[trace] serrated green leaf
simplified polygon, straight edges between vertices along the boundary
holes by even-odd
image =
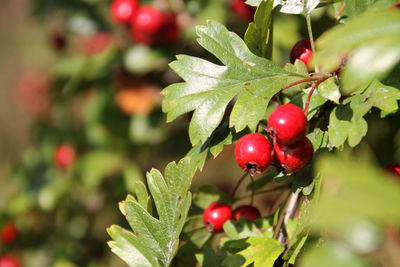
[[[280,242],[276,240],[271,238],[257,237],[249,237],[245,242],[251,245],[244,250],[243,250],[237,254],[242,256],[247,260],[240,266],[247,266],[252,263],[254,263],[254,267],[273,267],[274,263],[279,256],[284,250],[284,246]]]
[[[368,126],[366,122],[363,117],[372,107],[371,103],[366,100],[368,99],[361,95],[356,95],[345,100],[342,105],[335,107],[330,114],[329,123],[328,136],[329,134],[329,144],[334,147],[338,147],[342,146],[347,139],[350,146],[354,147],[360,142],[367,132]]]
[[[326,71],[332,71],[336,69],[340,63],[344,55],[350,52],[348,61],[343,72],[343,78],[341,90],[342,94],[350,94],[358,90],[362,90],[372,81],[376,78],[382,78],[400,59],[399,45],[400,41],[400,11],[396,10],[385,10],[374,12],[366,12],[347,21],[345,25],[337,26],[323,34],[317,41],[318,50],[316,54],[316,59],[319,66]]]
[[[395,113],[399,108],[398,104],[398,100],[400,100],[400,90],[394,87],[388,86],[383,84],[375,79],[369,86],[363,94],[373,106],[379,108],[381,111],[381,118],[388,114]]]
[[[134,190],[136,198],[139,204],[147,210],[148,198],[149,197],[148,194],[146,187],[144,183],[140,181],[137,181],[134,185]]]
[[[298,60],[296,60],[294,64],[287,63],[284,68],[286,71],[295,73],[299,73],[305,76],[305,77],[309,77],[309,74],[306,66],[302,61]],[[304,89],[306,88],[307,84],[308,83],[302,83],[291,87],[287,89],[282,92],[284,95],[293,96],[299,93]],[[289,77],[287,81],[287,85],[298,80],[296,77]]]
[[[200,142],[204,143],[221,122],[227,106],[238,93],[238,99],[233,108],[230,118],[230,127],[235,127],[236,131],[242,131],[247,125],[251,130],[255,128],[264,115],[270,98],[279,91],[290,75],[303,77],[299,74],[291,74],[285,71],[270,61],[252,54],[241,38],[234,33],[229,31],[222,25],[213,21],[208,21],[207,26],[197,26],[198,43],[219,59],[224,65],[217,65],[201,59],[187,56],[178,56],[176,60],[169,65],[183,78],[185,82],[170,85],[161,92],[164,96],[163,105],[163,111],[168,113],[167,117],[170,121],[187,112],[195,110],[189,127],[189,134],[191,142],[195,145]]]
[[[316,128],[311,133],[307,134],[308,139],[310,140],[313,145],[314,149],[314,151],[317,151],[319,149],[323,149],[323,148],[327,147],[328,143],[328,133],[329,132],[325,131],[320,130],[322,129]]]
[[[251,22],[248,27],[245,34],[244,39],[251,52],[258,56],[266,58],[271,59],[272,53],[272,29],[271,25],[272,19],[272,14],[273,0],[265,0],[260,3],[255,13],[254,22]]]
[[[314,91],[310,100],[309,105],[307,119],[309,120],[314,117],[317,112],[318,112],[320,107],[327,102],[327,99],[321,96],[321,94],[317,91],[319,90],[314,90]],[[306,102],[308,97],[309,91],[310,93],[311,88],[308,88],[301,93],[292,98],[291,103],[303,108],[304,108]]]
[[[120,207],[121,211],[125,216],[133,232],[124,230],[118,226],[113,226],[108,229],[110,236],[115,240],[109,242],[112,251],[119,256],[131,266],[164,266],[169,266],[177,249],[179,241],[179,236],[181,232],[188,213],[191,201],[191,195],[189,191],[192,176],[190,169],[190,159],[184,158],[177,164],[173,162],[167,165],[165,169],[165,179],[159,171],[154,169],[147,173],[147,182],[157,210],[158,218],[153,217],[147,210],[132,197],[120,203]],[[137,259],[132,259],[131,253],[144,261],[143,264],[137,263]],[[140,198],[144,196],[142,191]]]
[[[264,233],[251,222],[243,218],[242,218],[238,220],[240,221],[235,221],[231,220],[226,222],[223,226],[224,231],[227,235],[229,239],[239,239],[246,238],[252,236],[258,236],[262,237]],[[272,233],[271,236],[269,237],[272,237]]]
[[[334,77],[331,77],[318,85],[317,89],[320,94],[325,98],[332,101],[337,104],[339,104],[339,100],[341,96],[338,85],[337,85]]]

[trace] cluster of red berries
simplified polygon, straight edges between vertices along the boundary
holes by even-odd
[[[307,120],[302,110],[298,107],[292,104],[286,104],[280,106],[272,112],[268,119],[268,125],[266,129],[268,134],[273,142],[273,147],[266,136],[259,133],[250,133],[240,138],[235,147],[235,153],[236,159],[240,167],[251,174],[260,173],[267,168],[273,163],[286,173],[296,173],[301,170],[311,162],[314,153],[313,146],[309,139],[305,136],[307,125]]]
[[[238,206],[233,212],[230,205],[222,202],[217,201],[213,203],[206,208],[203,213],[203,222],[206,229],[211,232],[218,232],[222,231],[224,223],[229,220],[233,219],[237,221],[241,218],[244,218],[252,222],[256,219],[262,217],[259,211],[256,207],[249,205],[244,205]]]
[[[179,38],[180,33],[176,18],[176,14],[169,12],[164,12],[151,5],[140,6],[138,0],[114,0],[111,6],[111,15],[114,21],[120,24],[125,24],[130,25],[132,38],[135,42],[150,45],[158,44],[164,42],[171,43],[176,42]]]
[[[17,238],[19,234],[18,228],[16,226],[14,222],[8,222],[1,228],[0,233],[0,240],[3,245],[8,245],[15,241]],[[20,266],[19,262],[17,258],[11,255],[6,254],[1,256],[0,257],[0,267],[18,267]]]

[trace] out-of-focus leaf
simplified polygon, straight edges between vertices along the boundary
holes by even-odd
[[[367,261],[363,258],[359,256],[355,255],[355,253],[349,249],[347,245],[338,243],[328,242],[330,243],[326,243],[307,251],[302,258],[299,266],[302,267],[320,267],[318,266],[335,267],[339,266],[348,267],[366,267],[370,266]]]
[[[125,216],[133,232],[128,231],[118,226],[114,225],[107,229],[113,240],[108,243],[112,250],[130,266],[169,266],[178,247],[179,237],[184,225],[189,209],[191,201],[191,194],[189,190],[192,177],[189,166],[189,158],[184,158],[177,164],[173,162],[169,164],[165,169],[165,179],[159,171],[154,169],[147,173],[147,182],[156,207],[159,218],[152,217],[134,198],[130,198],[120,203],[120,207],[121,211]]]
[[[354,220],[365,219],[382,225],[389,222],[400,226],[400,215],[397,204],[400,200],[400,187],[397,181],[381,170],[373,166],[372,163],[331,156],[326,156],[317,163],[317,171],[321,173],[324,181],[323,188],[323,192],[320,203],[318,207],[318,213],[315,214],[314,223],[315,229],[321,228],[340,232],[347,228]]]
[[[373,80],[385,76],[400,59],[400,11],[396,10],[386,10],[374,12],[366,12],[347,21],[346,25],[337,26],[323,34],[317,41],[317,49],[316,57],[319,67],[326,71],[332,71],[337,69],[343,57],[349,53],[349,59],[343,72],[343,76],[341,90],[342,94],[350,94],[358,90],[362,90]]]
[[[258,56],[264,57],[270,59],[272,55],[272,29],[271,25],[272,19],[272,12],[273,0],[263,0],[256,10],[254,22],[250,23],[245,34],[244,39],[251,52]]]
[[[147,46],[143,45],[135,45],[127,50],[124,56],[124,65],[127,70],[135,74],[142,75],[152,71],[159,71],[165,69],[167,66],[167,59],[158,51]]]

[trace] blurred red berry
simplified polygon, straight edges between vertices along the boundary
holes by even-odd
[[[19,233],[18,229],[16,227],[15,223],[11,222],[8,222],[1,228],[0,233],[0,239],[3,244],[9,244],[13,242],[17,237]]]
[[[248,5],[244,2],[247,0],[232,0],[230,3],[230,5],[231,9],[235,12],[237,16],[244,20],[252,20],[254,16],[256,9],[255,7]]]
[[[0,257],[0,267],[18,267],[20,266],[19,262],[20,261],[13,256],[9,255],[4,255]]]
[[[131,31],[132,38],[135,42],[139,43],[148,44],[153,44],[157,42],[160,37],[160,33],[163,26],[164,17],[162,12],[153,6],[148,5],[140,7],[138,11],[134,16],[132,20]]]
[[[66,144],[62,144],[55,150],[54,155],[54,161],[56,165],[63,169],[65,169],[71,165],[72,165],[76,158],[76,155],[75,148],[70,145]]]
[[[384,167],[384,170],[394,175],[398,178],[400,179],[400,164],[396,163],[392,164],[390,164]]]
[[[313,69],[310,65],[310,62],[312,58],[313,54],[310,40],[308,37],[297,42],[292,49],[291,53],[290,54],[290,60],[293,65],[297,59],[303,61],[309,70]]]
[[[82,46],[82,51],[85,55],[90,56],[103,52],[106,49],[114,42],[116,41],[116,39],[114,35],[108,32],[100,32],[87,37],[83,37]]]
[[[139,4],[137,0],[114,0],[111,6],[111,15],[114,21],[121,24],[129,24],[131,21],[135,12],[136,12],[139,6]]]
[[[252,222],[261,217],[261,213],[260,212],[256,207],[249,205],[241,205],[234,210],[233,215],[234,219],[238,222],[239,218],[244,218]]]
[[[164,15],[162,31],[163,38],[165,42],[169,43],[173,43],[179,40],[180,34],[180,30],[177,22],[176,15],[177,14],[171,13],[165,13]]]
[[[50,82],[48,75],[35,70],[30,70],[22,73],[17,79],[14,89],[14,97],[16,102],[20,107],[28,112],[33,115],[39,117],[43,117],[47,115],[51,105],[49,94]]]

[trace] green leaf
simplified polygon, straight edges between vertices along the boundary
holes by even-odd
[[[251,52],[258,56],[266,58],[271,59],[272,51],[272,29],[271,25],[272,19],[272,14],[273,0],[265,0],[260,3],[257,9],[255,14],[254,21],[250,23],[247,29],[245,34],[244,39]]]
[[[267,266],[273,267],[274,263],[279,256],[284,250],[284,246],[280,242],[276,240],[271,238],[257,237],[249,237],[245,242],[251,245],[244,250],[243,250],[237,254],[242,256],[247,260],[240,266],[247,266],[252,263],[254,263],[254,267],[269,267]]]
[[[309,77],[309,74],[306,66],[302,61],[298,60],[296,60],[294,64],[287,63],[284,68],[286,71],[295,73],[299,73],[303,75],[305,76],[303,77]],[[289,88],[283,91],[283,95],[293,96],[299,93],[304,89],[306,88],[307,84],[308,83],[302,83],[297,85],[296,85]],[[298,80],[298,78],[296,77],[289,77],[287,81],[287,85]]]
[[[222,252],[221,254],[217,255],[214,250],[210,247],[208,247],[208,246],[204,248],[203,254],[196,254],[196,258],[201,266],[206,267],[220,267],[222,262],[226,257],[226,253]]]
[[[168,113],[167,120],[171,121],[181,115],[195,109],[189,128],[190,141],[195,145],[200,142],[204,143],[221,122],[227,106],[235,96],[239,94],[230,116],[230,127],[235,127],[237,132],[247,127],[254,130],[264,115],[270,98],[279,91],[285,84],[289,75],[303,77],[299,74],[290,74],[270,61],[252,54],[241,38],[234,33],[229,31],[222,25],[213,21],[208,21],[207,26],[197,26],[198,43],[218,58],[224,65],[217,65],[202,59],[183,55],[177,56],[177,60],[170,64],[171,68],[181,76],[185,82],[170,85],[162,91],[164,98],[162,106],[164,112]]]
[[[328,128],[329,142],[330,146],[337,147],[342,146],[347,139],[349,145],[353,147],[357,145],[367,133],[368,127],[367,123],[363,117],[372,107],[371,103],[368,102],[366,98],[361,95],[356,95],[345,100],[343,105],[338,106],[333,109],[330,115],[329,122],[329,130]]]
[[[334,233],[338,232],[342,232],[350,226],[354,221],[362,219],[384,225],[390,222],[398,226],[400,225],[400,214],[398,211],[398,203],[400,203],[400,187],[395,179],[369,162],[363,162],[358,159],[351,159],[340,156],[326,156],[320,159],[317,165],[317,171],[321,173],[324,181],[323,190],[317,212],[313,219],[315,230],[324,229]]]
[[[365,258],[359,256],[349,249],[347,245],[333,242],[328,242],[307,251],[302,258],[302,260],[299,265],[301,267],[318,267],[322,266],[327,267],[335,267],[339,266],[348,267],[366,267],[370,266]]]
[[[320,94],[325,98],[332,101],[337,104],[339,104],[339,100],[341,96],[338,85],[336,84],[335,79],[336,78],[332,77],[319,84],[317,89]]]
[[[346,95],[365,88],[370,82],[377,78],[382,78],[399,62],[400,56],[400,11],[396,10],[383,10],[385,11],[366,12],[350,20],[344,25],[337,26],[323,34],[317,41],[318,50],[316,54],[316,59],[319,66],[326,71],[333,71],[337,68],[345,55],[349,52],[349,58],[343,73],[341,93]]]
[[[400,100],[400,90],[396,88],[382,84],[380,81],[374,80],[369,86],[363,94],[367,98],[369,103],[373,106],[379,108],[381,111],[381,118],[389,114],[394,113],[398,110],[399,106],[398,105],[398,100]]]
[[[308,14],[312,12],[318,5],[320,1],[321,0],[275,0],[274,6],[278,3],[283,7],[280,8],[280,12],[284,13],[293,14]]]
[[[354,16],[362,13],[366,11],[370,6],[376,2],[378,2],[378,0],[346,0],[343,2],[347,5],[346,6],[342,15],[345,16]]]
[[[319,90],[314,90],[314,91],[310,100],[309,104],[309,108],[307,119],[309,120],[314,117],[317,112],[319,111],[321,106],[327,102],[327,99],[321,95],[318,91]],[[303,108],[304,109],[305,104],[307,100],[309,92],[310,92],[311,88],[308,88],[301,93],[292,98],[291,103]]]
[[[269,219],[258,219],[257,225],[243,218],[240,218],[239,221],[234,221],[232,220],[228,221],[223,225],[224,231],[227,235],[229,239],[241,239],[253,236],[263,237],[263,236],[272,238],[273,232],[271,223]],[[264,228],[259,228],[258,226],[262,226]],[[265,232],[261,230],[266,230]],[[260,221],[263,220],[263,222]]]
[[[125,230],[118,226],[114,225],[107,229],[113,240],[109,242],[112,251],[124,260],[129,266],[169,266],[177,249],[179,241],[179,236],[183,228],[189,209],[191,201],[191,195],[189,191],[192,176],[191,176],[189,159],[184,158],[177,164],[173,162],[169,164],[165,169],[165,180],[159,171],[154,169],[147,173],[147,182],[157,210],[158,218],[153,217],[141,204],[131,197],[120,203],[120,207],[121,211],[125,216],[133,232]]]

